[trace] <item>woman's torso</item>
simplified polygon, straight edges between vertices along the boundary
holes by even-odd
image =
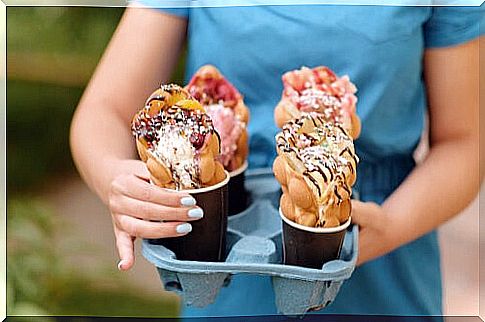
[[[214,64],[239,89],[251,111],[250,131],[250,167],[269,167],[275,155],[274,136],[277,131],[273,118],[273,110],[280,98],[282,89],[281,76],[284,72],[306,66],[326,65],[340,75],[348,74],[358,89],[357,112],[363,123],[362,133],[356,144],[361,160],[373,161],[393,155],[410,155],[419,140],[424,123],[425,101],[424,88],[421,76],[421,66],[424,43],[423,38],[423,25],[429,17],[431,9],[426,7],[340,6],[320,6],[273,6],[206,8],[192,8],[189,12],[187,79],[203,64]]]

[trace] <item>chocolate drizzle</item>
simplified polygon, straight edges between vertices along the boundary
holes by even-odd
[[[314,113],[303,113],[301,117],[285,124],[280,133],[275,137],[279,153],[287,154],[296,164],[294,170],[300,172],[313,186],[316,199],[320,205],[338,205],[351,196],[351,187],[355,181],[356,167],[359,160],[355,153],[353,141],[349,135],[339,123],[326,122],[324,116]],[[323,222],[327,206],[325,206],[317,221],[321,224]]]
[[[314,185],[317,189],[318,195],[321,196],[322,192],[319,184],[317,180],[312,176],[311,171],[306,171],[304,174]]]

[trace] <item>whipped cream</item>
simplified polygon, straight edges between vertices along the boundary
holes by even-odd
[[[163,125],[158,132],[159,141],[154,151],[159,158],[171,171],[178,189],[198,188],[198,184],[194,178],[197,178],[198,166],[195,159],[196,150],[188,137],[184,135],[179,127],[171,125]]]

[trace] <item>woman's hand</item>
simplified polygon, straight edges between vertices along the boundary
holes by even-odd
[[[352,222],[360,226],[359,235],[359,245],[357,265],[359,265],[388,253],[397,247],[395,238],[395,233],[393,229],[392,220],[381,205],[371,202],[363,202],[355,200],[352,200]]]
[[[188,194],[176,192],[161,188],[149,183],[149,173],[144,163],[136,160],[122,160],[112,165],[113,174],[108,197],[108,205],[112,218],[116,240],[116,244],[120,259],[118,266],[119,270],[128,270],[134,265],[134,241],[136,237],[147,238],[161,238],[183,236],[191,231],[191,224],[186,222],[203,218],[203,210],[195,205],[195,199]]]

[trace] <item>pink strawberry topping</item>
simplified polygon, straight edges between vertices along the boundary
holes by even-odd
[[[340,118],[348,118],[355,112],[355,108],[357,101],[355,94],[357,90],[347,75],[339,77],[331,70],[323,65],[312,69],[306,67],[285,73],[282,78],[284,88],[282,96],[288,98],[301,112],[316,112],[332,118],[336,121],[344,121]]]
[[[236,114],[234,110],[242,96],[236,88],[221,75],[215,75],[202,72],[194,75],[186,87],[190,94],[201,103],[212,120],[215,129],[219,135],[221,140],[221,152],[218,159],[229,172],[235,170],[236,164],[233,159],[237,149],[237,143],[242,133],[245,129],[246,125]]]
[[[234,107],[237,103],[237,101],[241,96],[235,87],[222,77],[220,78],[204,78],[196,74],[191,80],[187,86],[189,93],[203,105],[216,104],[222,101],[225,107]]]

